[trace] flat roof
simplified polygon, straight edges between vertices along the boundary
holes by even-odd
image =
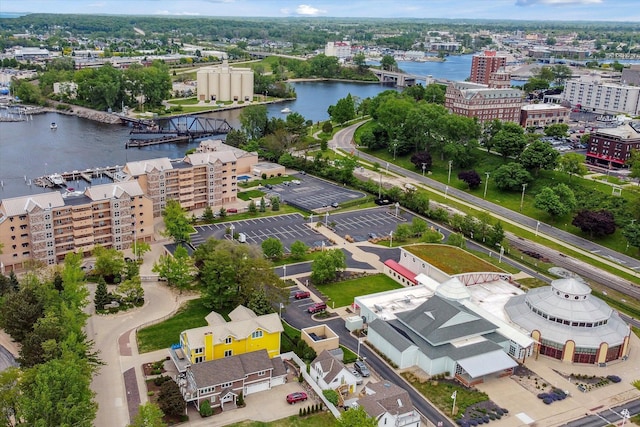
[[[367,295],[356,297],[357,305],[364,306],[376,311],[377,316],[385,320],[395,319],[397,313],[414,309],[429,299],[435,292],[422,285],[415,286],[403,288]]]
[[[569,111],[569,109],[558,104],[541,103],[543,104],[537,103],[539,104],[529,104],[522,106],[522,109],[527,111],[534,110],[553,110],[551,109],[560,110],[565,110]]]

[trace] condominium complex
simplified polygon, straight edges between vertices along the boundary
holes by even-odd
[[[254,92],[254,76],[252,68],[242,68],[232,67],[228,65],[226,60],[223,64],[208,67],[204,67],[197,71],[197,87],[198,99],[201,101],[252,101]]]
[[[160,158],[127,163],[119,177],[123,181],[137,180],[144,193],[153,201],[153,217],[160,216],[166,205],[167,200],[177,200],[185,210],[203,209],[207,206],[223,206],[237,201],[237,178],[242,174],[249,174],[258,160],[258,153],[251,153],[224,144],[220,141],[202,141],[199,152],[188,155],[183,160],[171,160],[167,158]]]
[[[115,174],[115,183],[92,186],[83,192],[78,191],[52,192],[0,200],[0,239],[4,253],[0,255],[0,268],[12,270],[23,270],[27,261],[36,260],[51,265],[63,260],[68,252],[78,252],[88,256],[96,245],[122,250],[131,248],[135,239],[149,241],[153,238],[153,217],[159,217],[170,199],[177,200],[187,210],[201,209],[207,206],[220,207],[236,201],[238,175],[255,173],[259,155],[223,144],[220,140],[202,141],[199,152],[188,155],[183,160],[173,160],[162,158],[127,163],[123,170]]]
[[[21,270],[28,261],[40,261],[47,265],[53,265],[63,260],[66,254],[74,252],[88,254],[97,245],[120,250],[131,248],[135,240],[151,241],[153,233],[153,224],[152,201],[143,191],[137,182],[133,181],[93,186],[82,192],[71,192],[65,193],[55,192],[4,199],[0,201],[0,241],[4,250],[0,257],[0,267],[4,270]]]
[[[562,100],[567,102],[573,106],[578,106],[583,109],[601,114],[613,114],[622,113],[636,116],[640,114],[640,86],[635,86],[613,82],[603,80],[597,76],[584,76],[577,80],[569,80],[565,83],[565,87],[562,96]]]
[[[501,87],[492,87],[482,84],[463,82],[453,82],[448,85],[445,96],[445,107],[451,112],[455,114],[478,119],[481,123],[492,120],[497,119],[504,122],[508,121],[512,122],[519,123],[520,119],[521,109],[523,105],[523,94],[521,90],[517,89]]]
[[[484,51],[482,54],[474,55],[472,59],[472,65],[470,77],[470,82],[477,83],[488,85],[491,75],[506,65],[506,56],[498,55],[496,51]]]
[[[543,128],[552,124],[568,123],[569,121],[570,110],[567,108],[557,104],[550,104],[543,103],[539,104],[532,104],[524,105],[521,110],[520,121],[520,125],[526,128],[530,127]]]

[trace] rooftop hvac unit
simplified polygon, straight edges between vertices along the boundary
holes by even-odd
[[[375,307],[376,312],[382,311],[383,309],[383,307],[377,304],[374,304],[374,309]]]

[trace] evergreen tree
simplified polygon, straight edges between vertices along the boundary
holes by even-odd
[[[12,291],[18,292],[20,289],[20,285],[16,275],[14,271],[12,270],[9,275],[9,279],[10,287],[14,290]]]
[[[109,303],[108,291],[106,283],[103,277],[99,276],[94,298],[94,303],[96,311],[103,310],[105,305]]]

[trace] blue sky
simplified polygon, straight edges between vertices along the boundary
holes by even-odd
[[[639,0],[384,0],[248,0],[21,0],[1,0],[0,12],[80,13],[85,14],[118,14],[192,16],[264,16],[272,17],[301,16],[403,18],[500,18],[504,19],[618,21],[640,22]]]

